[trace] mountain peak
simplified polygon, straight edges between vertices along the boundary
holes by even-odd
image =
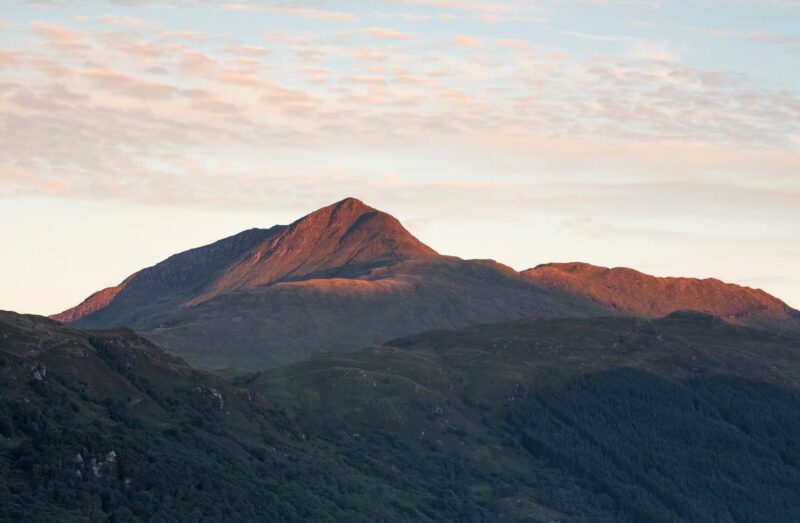
[[[210,291],[191,302],[199,303],[228,290],[269,284],[284,280],[294,280],[318,277],[331,277],[343,272],[350,273],[358,267],[370,267],[404,259],[438,255],[435,251],[421,242],[405,229],[399,221],[390,215],[375,209],[354,198],[348,198],[313,212],[291,224],[281,234],[269,239],[248,253],[215,282]]]
[[[355,198],[350,197],[319,209],[295,221],[290,227],[294,227],[302,223],[313,223],[316,225],[327,227],[339,227],[346,226],[361,216],[372,213],[380,213],[376,209]]]
[[[354,197],[347,197],[342,200],[331,205],[328,207],[337,208],[349,208],[370,211],[375,209],[369,206],[362,201]]]

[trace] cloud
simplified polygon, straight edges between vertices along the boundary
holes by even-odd
[[[477,39],[477,38],[465,35],[460,35],[453,38],[453,43],[458,46],[463,47],[472,48],[476,48],[481,46],[481,40]]]
[[[506,13],[519,11],[521,3],[505,2],[501,1],[493,2],[488,2],[476,0],[397,0],[393,3],[418,6],[424,6],[438,8],[445,8],[482,13]],[[522,5],[531,6],[532,4],[528,2],[523,2]]]
[[[171,85],[160,82],[149,81],[136,78],[127,74],[112,70],[103,68],[104,69],[94,69],[82,71],[79,74],[83,77],[88,79],[95,85],[116,94],[120,94],[142,99],[163,99],[170,98],[175,92],[175,87]]]
[[[473,19],[484,22],[489,23],[543,23],[549,20],[546,16],[522,15],[487,14],[480,14],[476,15],[473,15]]]
[[[104,172],[134,153],[149,170],[192,177],[186,159],[240,154],[255,162],[278,158],[292,165],[311,166],[320,158],[350,159],[357,149],[391,164],[408,152],[437,143],[437,154],[462,160],[476,177],[530,175],[574,176],[599,170],[616,175],[678,179],[683,172],[704,177],[723,172],[766,180],[786,180],[799,168],[796,151],[800,144],[800,100],[794,91],[757,84],[744,75],[687,66],[666,45],[625,36],[572,34],[582,38],[609,38],[631,44],[627,52],[585,59],[529,39],[462,36],[446,41],[418,30],[410,42],[404,32],[375,26],[364,29],[265,34],[255,41],[232,36],[185,39],[182,34],[141,18],[105,20],[114,30],[76,21],[75,26],[32,26],[34,33],[63,46],[0,51],[0,66],[9,71],[0,98],[0,110],[11,129],[28,131],[6,145],[7,164],[72,169],[82,173]],[[59,49],[80,46],[81,60],[64,59]],[[52,95],[54,84],[85,98],[65,99]],[[375,37],[368,45],[349,36],[363,30]],[[47,150],[35,140],[42,134],[54,137]],[[445,163],[435,167],[444,177],[457,167]],[[481,53],[459,53],[452,45],[480,49]],[[76,151],[90,151],[86,158],[63,149],[67,143]],[[108,151],[95,148],[89,138],[106,144]],[[79,128],[86,141],[76,142],[75,130]],[[515,13],[499,3],[499,11]],[[48,110],[56,119],[41,117]]]
[[[697,50],[711,38],[707,29],[693,32],[692,46],[681,44],[685,28],[676,29],[676,5],[643,1],[559,1],[382,0],[368,4],[319,0],[296,2],[197,0],[118,0],[110,16],[96,16],[81,2],[62,0],[34,13],[48,21],[0,21],[9,34],[0,47],[0,198],[33,197],[231,211],[277,208],[294,214],[352,194],[434,225],[425,231],[436,235],[441,217],[475,225],[495,219],[517,228],[511,241],[552,228],[590,255],[604,244],[627,245],[638,257],[647,247],[668,241],[675,256],[712,263],[748,277],[761,258],[777,264],[772,274],[791,274],[800,216],[800,94],[791,69],[774,69],[774,50],[796,51],[797,37],[784,23],[718,33],[712,47],[735,53],[740,41],[752,44],[751,53],[713,62]],[[759,9],[759,22],[796,12],[796,2],[727,0],[718,2],[721,26],[725,7]],[[216,29],[196,21],[212,15],[247,22],[242,30]],[[546,238],[537,238],[536,253],[519,246],[521,264],[543,251]],[[598,15],[587,23],[565,16],[575,8]],[[265,27],[288,23],[296,30],[275,33]],[[622,15],[619,26],[606,21],[613,14]]]
[[[765,33],[751,33],[746,36],[747,40],[758,42],[777,42],[782,43],[793,42],[800,42],[800,35],[773,34]]]
[[[222,48],[222,51],[232,54],[237,55],[241,55],[257,57],[263,57],[269,54],[269,50],[261,46],[248,45],[244,44]]]
[[[36,33],[50,45],[64,52],[78,53],[89,49],[78,32],[63,26],[44,23],[35,21],[32,25]]]
[[[312,8],[304,7],[274,6],[259,4],[234,4],[222,6],[223,10],[238,11],[264,12],[317,20],[327,21],[344,24],[348,24],[356,22],[358,18],[354,13],[328,11]]]
[[[397,31],[392,29],[386,28],[370,27],[362,31],[371,37],[382,40],[409,40],[413,38],[413,34],[405,32]]]
[[[800,43],[800,35],[774,33],[756,32],[732,32],[713,29],[708,32],[714,36],[729,38],[735,38],[751,42],[762,43],[781,43],[785,44]]]
[[[619,35],[604,35],[587,33],[575,31],[559,31],[560,34],[564,35],[571,36],[590,41],[613,42],[632,42],[638,39],[629,36]]]
[[[599,6],[609,7],[636,8],[646,9],[648,10],[657,11],[661,9],[661,3],[653,0],[588,0],[589,3]]]

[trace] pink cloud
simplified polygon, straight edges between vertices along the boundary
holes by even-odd
[[[79,74],[99,87],[117,94],[121,94],[142,99],[165,99],[171,97],[175,92],[175,87],[171,85],[163,83],[139,79],[127,74],[109,69],[92,69],[83,71]]]
[[[37,34],[51,45],[63,51],[71,52],[75,53],[89,49],[80,33],[64,26],[48,24],[41,22],[34,22],[32,25]]]
[[[386,28],[371,27],[371,28],[364,29],[364,34],[365,33],[373,38],[384,40],[408,40],[413,38],[413,34],[405,32],[397,31],[392,29]]]
[[[482,42],[478,39],[470,36],[464,35],[459,35],[453,39],[453,43],[458,46],[470,48],[475,48],[480,47]]]

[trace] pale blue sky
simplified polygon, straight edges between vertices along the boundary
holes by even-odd
[[[0,8],[0,227],[5,243],[0,260],[0,308],[48,314],[70,307],[91,293],[173,253],[249,228],[285,223],[321,206],[351,195],[396,215],[419,237],[444,254],[495,259],[521,269],[551,261],[584,261],[610,266],[630,266],[653,274],[713,277],[762,288],[800,307],[800,2],[792,0],[709,0],[705,1],[597,0],[486,1],[477,0],[311,1],[302,2],[185,0],[52,1],[5,1]]]

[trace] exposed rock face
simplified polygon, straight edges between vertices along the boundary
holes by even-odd
[[[733,323],[759,327],[777,328],[796,332],[800,331],[800,323],[797,312],[781,301],[761,290],[725,283],[716,279],[668,278],[655,277],[627,268],[605,268],[582,263],[552,263],[522,272],[523,277],[537,285],[570,293],[576,296],[587,298],[604,307],[626,314],[651,318],[666,316],[676,311],[691,310],[709,314]]]
[[[295,362],[319,352],[352,349],[431,329],[451,328],[531,317],[579,317],[624,314],[658,317],[680,309],[694,309],[741,323],[784,330],[800,324],[795,311],[762,292],[709,281],[657,279],[628,270],[608,270],[581,264],[544,266],[521,273],[493,261],[461,259],[440,255],[414,237],[393,217],[351,198],[316,211],[287,226],[250,230],[203,247],[181,253],[133,275],[118,286],[96,293],[79,306],[52,317],[80,328],[130,326],[169,351],[201,367],[258,370]]]

